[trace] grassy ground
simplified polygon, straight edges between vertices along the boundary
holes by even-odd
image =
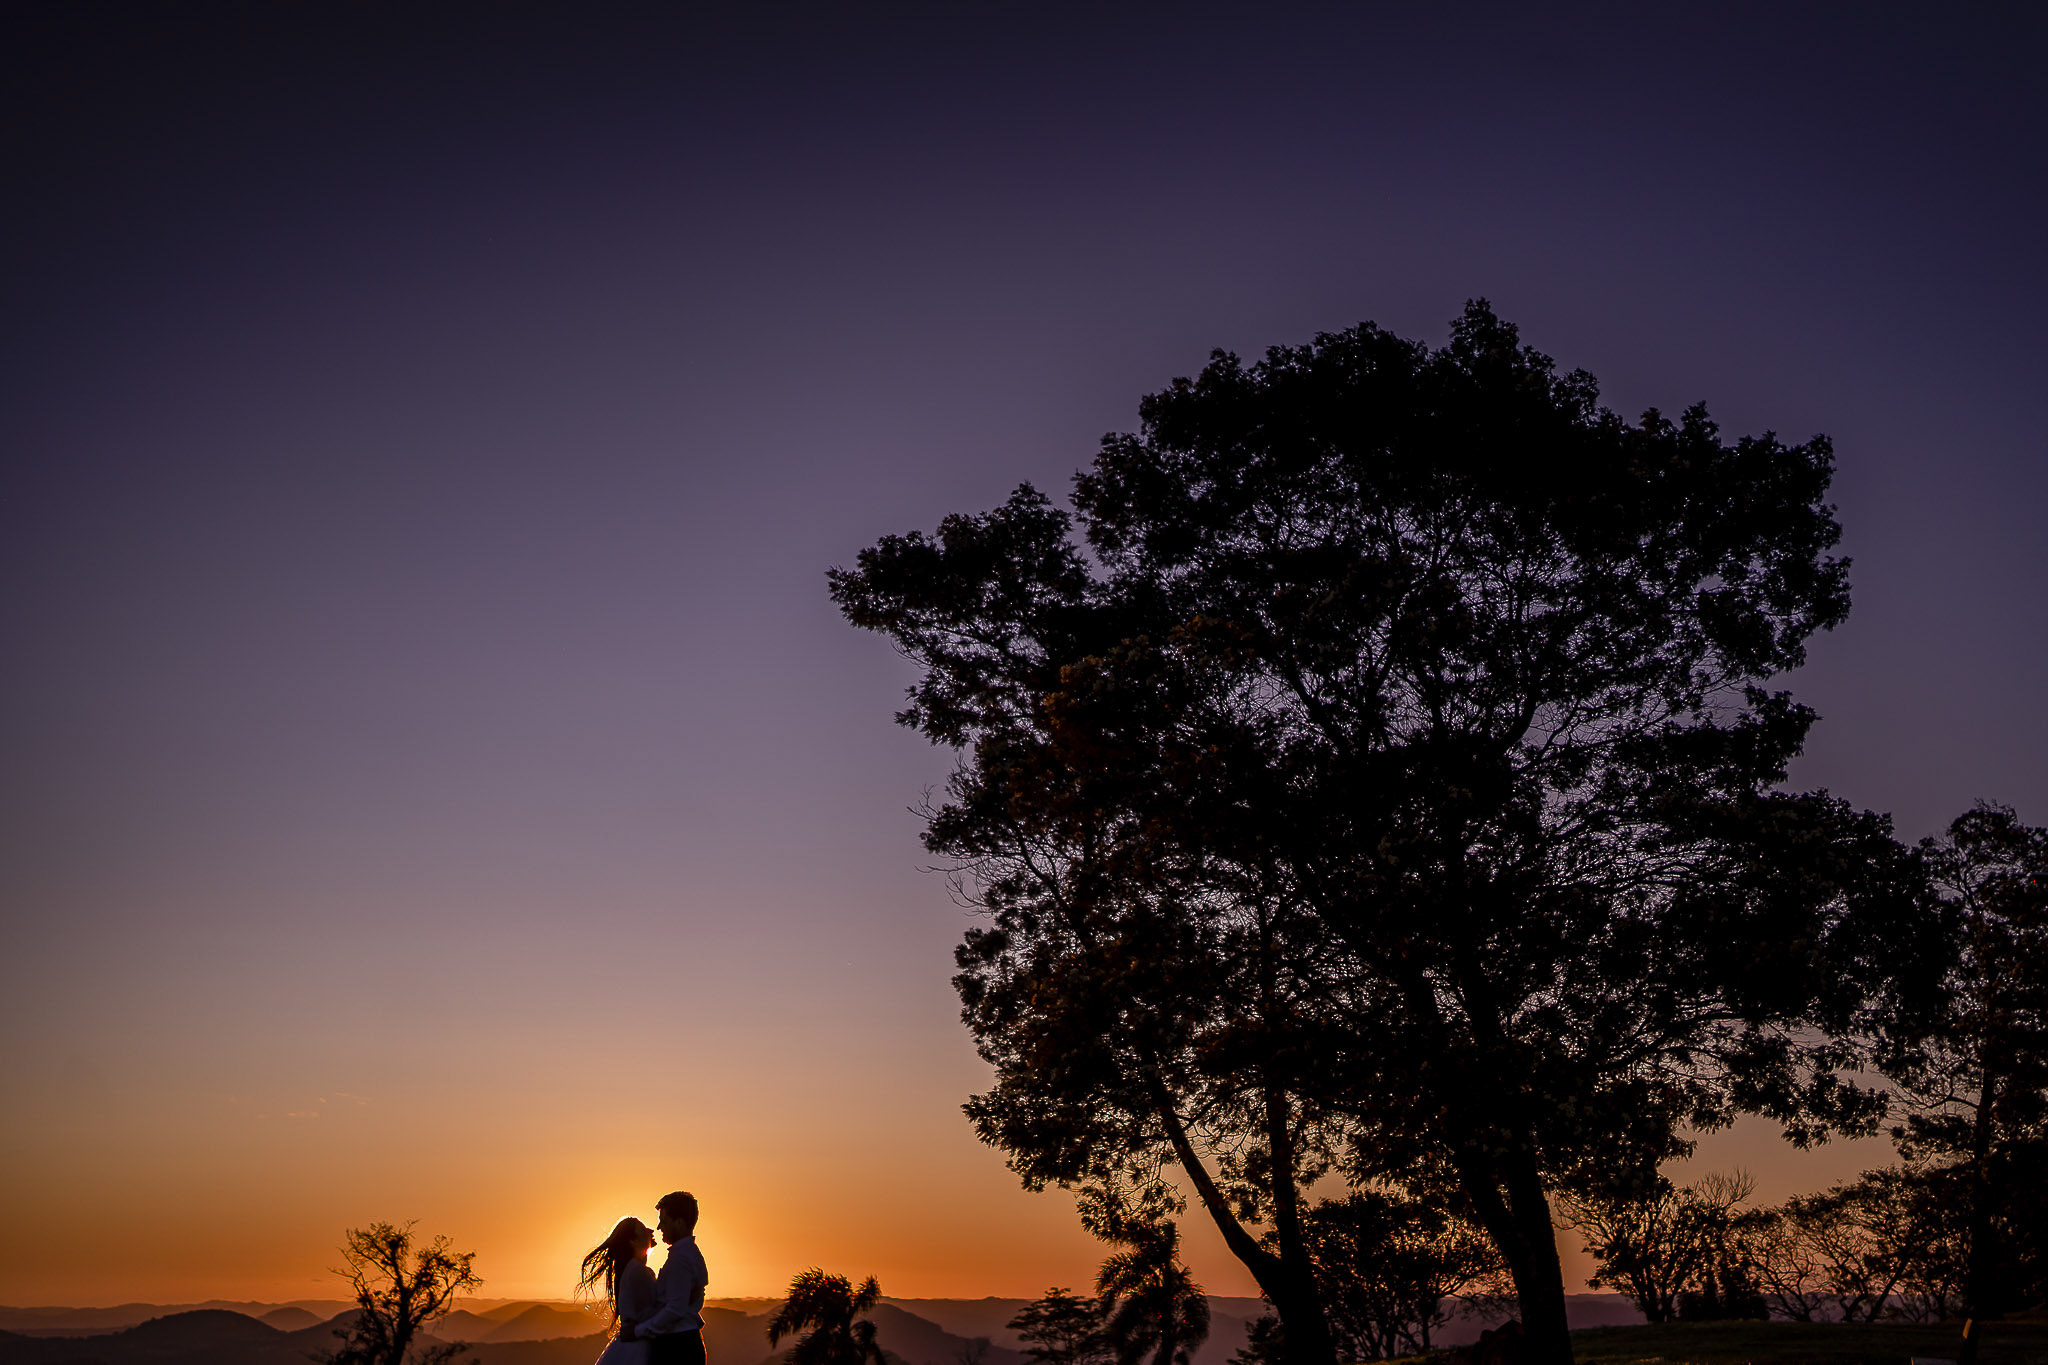
[[[1675,1324],[1582,1329],[1572,1334],[1577,1365],[1905,1365],[1912,1356],[1955,1359],[1960,1346],[1960,1324],[1913,1325],[1732,1322]],[[2048,1322],[2025,1321],[1984,1324],[1979,1350],[1979,1365],[2048,1365]]]

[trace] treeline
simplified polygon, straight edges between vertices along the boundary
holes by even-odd
[[[1970,1230],[1966,1167],[1894,1165],[1772,1207],[1746,1207],[1754,1183],[1742,1176],[1713,1175],[1687,1188],[1664,1187],[1640,1197],[1579,1198],[1565,1203],[1566,1221],[1585,1236],[1598,1265],[1593,1283],[1622,1292],[1649,1322],[1750,1318],[1813,1322],[1946,1322],[1962,1316],[1970,1297]],[[1988,1308],[2017,1308],[2041,1301],[2043,1290],[2039,1244],[2041,1182],[2030,1181],[2006,1193],[2033,1206],[2023,1213],[2008,1206],[2009,1235],[2001,1240],[2008,1258],[1993,1269],[2004,1282]]]
[[[1602,407],[1591,375],[1561,372],[1479,302],[1438,350],[1365,325],[1243,363],[1228,354],[1140,402],[1140,430],[1106,437],[1064,510],[1027,485],[997,509],[880,541],[830,581],[849,621],[887,635],[919,670],[899,720],[961,755],[924,836],[984,915],[956,952],[963,1017],[995,1079],[966,1112],[1027,1185],[1077,1188],[1084,1222],[1109,1237],[1206,1217],[1275,1309],[1256,1349],[1284,1365],[1324,1365],[1422,1347],[1447,1300],[1511,1289],[1531,1360],[1568,1365],[1572,1352],[1554,1224],[1565,1215],[1599,1228],[1610,1274],[1665,1315],[1780,1299],[1787,1312],[1994,1314],[2041,1298],[2048,973],[2048,836],[1998,805],[1968,811],[1939,840],[1901,842],[1887,817],[1784,783],[1817,717],[1773,682],[1849,610],[1827,439],[1724,438],[1703,407],[1627,420]],[[1763,1114],[1797,1144],[1894,1130],[1901,1168],[1728,1227],[1707,1260],[1680,1275],[1631,1229],[1687,1225],[1723,1194],[1672,1190],[1663,1173],[1703,1130]]]

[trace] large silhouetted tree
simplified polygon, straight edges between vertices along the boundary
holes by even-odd
[[[1761,685],[1847,610],[1824,441],[1722,440],[1702,409],[1628,422],[1601,408],[1590,376],[1559,373],[1481,303],[1470,306],[1440,351],[1364,326],[1244,365],[1228,354],[1140,404],[1141,432],[1110,437],[1075,485],[1075,520],[1026,486],[998,510],[882,541],[832,577],[833,595],[853,623],[889,634],[923,671],[899,720],[967,753],[925,835],[990,913],[958,951],[963,1014],[997,1079],[968,1112],[1028,1183],[1146,1182],[1172,1163],[1281,1315],[1290,1360],[1327,1363],[1334,1352],[1303,1232],[1302,1187],[1325,1171],[1427,1191],[1483,1225],[1511,1269],[1532,1348],[1542,1360],[1571,1358],[1547,1191],[1681,1150],[1680,1127],[1759,1109],[1801,1136],[1874,1118],[1872,1098],[1837,1079],[1883,925],[1885,872],[1902,857],[1883,823],[1823,797],[1774,793],[1811,715]]]

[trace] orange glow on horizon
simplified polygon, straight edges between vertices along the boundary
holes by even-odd
[[[673,1188],[691,1188],[705,1208],[698,1235],[712,1269],[712,1298],[777,1298],[797,1271],[813,1265],[879,1278],[887,1295],[900,1298],[1033,1297],[1055,1284],[1086,1288],[1106,1250],[1081,1231],[1066,1194],[1030,1195],[960,1126],[921,1138],[901,1126],[886,1136],[917,1151],[891,1168],[872,1165],[876,1141],[849,1141],[804,1159],[762,1134],[752,1146],[679,1148],[673,1155],[615,1155],[595,1170],[574,1171],[574,1150],[558,1140],[529,1149],[486,1152],[465,1170],[405,1171],[389,1152],[356,1151],[353,1188],[320,1177],[317,1166],[342,1156],[347,1143],[314,1140],[266,1172],[235,1153],[193,1163],[184,1181],[172,1169],[188,1158],[145,1157],[93,1185],[16,1192],[0,1259],[0,1303],[104,1306],[122,1302],[279,1301],[344,1298],[342,1281],[330,1272],[343,1228],[379,1219],[416,1218],[423,1235],[448,1234],[461,1249],[477,1251],[486,1298],[568,1299],[581,1256],[627,1213],[651,1220],[653,1199]],[[1843,1144],[1799,1154],[1754,1121],[1706,1138],[1678,1178],[1741,1164],[1757,1175],[1765,1201],[1824,1184],[1888,1159],[1882,1143]],[[1196,1208],[1184,1220],[1191,1269],[1212,1294],[1254,1296],[1258,1290]],[[1561,1240],[1569,1292],[1582,1292],[1589,1264],[1568,1233]]]

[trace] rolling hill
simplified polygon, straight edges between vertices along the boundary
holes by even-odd
[[[332,1301],[303,1301],[290,1305],[212,1303],[171,1312],[151,1305],[125,1305],[111,1309],[0,1309],[0,1365],[305,1365],[308,1354],[335,1346],[335,1330],[354,1309]],[[566,1302],[472,1301],[435,1326],[436,1339],[468,1343],[464,1357],[486,1365],[590,1365],[606,1338],[589,1309]],[[972,1300],[885,1299],[872,1316],[892,1365],[959,1365],[975,1338],[991,1342],[981,1365],[1027,1365],[1008,1323],[1027,1301],[1011,1297]],[[715,1365],[772,1365],[782,1353],[769,1349],[765,1329],[773,1299],[727,1299],[706,1306],[706,1348]],[[1225,1365],[1244,1341],[1246,1324],[1265,1308],[1261,1300],[1212,1297],[1212,1336],[1195,1358],[1195,1365]],[[1625,1301],[1614,1295],[1574,1295],[1568,1304],[1574,1328],[1626,1325],[1640,1321]],[[1473,1340],[1485,1322],[1466,1318],[1438,1333],[1441,1344],[1452,1347]]]

